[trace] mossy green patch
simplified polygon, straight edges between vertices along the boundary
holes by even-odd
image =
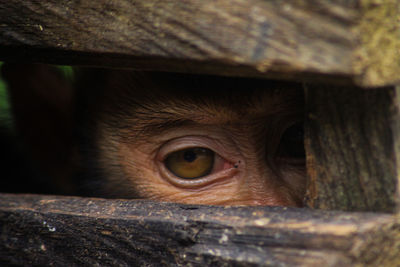
[[[62,72],[66,79],[71,82],[72,81],[74,80],[74,71],[72,67],[70,66],[58,66],[58,67]]]
[[[0,76],[0,126],[8,126],[11,117],[10,112],[10,106],[9,104],[7,91],[5,83]],[[0,62],[0,68],[3,63],[4,62]]]
[[[355,34],[359,36],[359,48],[356,54],[354,68],[359,77],[358,81],[360,85],[371,86],[382,86],[388,84],[392,84],[400,81],[400,1],[396,0],[362,0],[362,18],[359,23],[354,29]]]

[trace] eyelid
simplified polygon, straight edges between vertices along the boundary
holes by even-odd
[[[160,168],[163,178],[168,180],[172,184],[177,187],[188,189],[203,188],[210,184],[229,178],[233,177],[237,172],[238,174],[238,169],[233,167],[222,170],[216,173],[213,173],[206,176],[195,179],[183,179],[178,177],[174,175],[168,170],[164,164],[160,164],[159,168]]]
[[[212,139],[208,137],[204,136],[186,136],[184,137],[176,138],[169,141],[163,145],[161,147],[158,152],[156,160],[163,161],[170,153],[189,148],[197,147],[201,147],[209,149],[213,151],[220,156],[226,160],[233,163],[240,159],[237,155],[233,155],[225,150],[223,145]]]
[[[239,168],[235,167],[235,162],[243,162],[235,155],[230,155],[223,149],[222,145],[210,138],[203,136],[184,136],[186,137],[177,138],[169,141],[161,147],[156,157],[156,162],[160,171],[160,176],[175,186],[178,187],[189,189],[203,188],[210,184],[235,176],[239,172]],[[196,179],[183,179],[178,177],[169,171],[163,162],[169,154],[184,149],[191,148],[193,147],[203,147],[211,150],[219,157],[227,163],[224,169]]]

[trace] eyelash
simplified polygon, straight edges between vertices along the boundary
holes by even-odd
[[[182,187],[187,187],[191,188],[203,186],[226,177],[238,171],[237,162],[241,162],[239,158],[230,158],[230,154],[226,153],[229,157],[218,152],[223,151],[222,146],[217,145],[216,141],[204,136],[189,136],[175,139],[168,142],[160,148],[157,158],[159,169],[163,178],[176,185]],[[207,171],[198,176],[186,177],[180,176],[169,167],[167,162],[174,154],[198,149],[214,153],[213,166]],[[297,165],[304,165],[305,157],[303,138],[302,123],[296,123],[287,128],[281,135],[275,155],[276,163],[281,163]],[[183,153],[180,157],[185,157]]]

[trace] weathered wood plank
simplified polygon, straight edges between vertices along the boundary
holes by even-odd
[[[349,266],[353,264],[383,266],[394,266],[400,254],[400,230],[397,218],[389,215],[366,213],[325,212],[302,209],[271,207],[227,207],[186,205],[145,201],[92,199],[88,198],[1,194],[0,199],[0,264],[33,265],[61,265],[65,266],[86,265],[158,266],[162,265],[197,266],[255,265],[272,266]]]
[[[307,154],[307,168],[310,182],[307,196],[309,205],[315,208],[354,211],[370,211],[393,212],[398,210],[399,198],[399,155],[400,134],[399,129],[400,117],[399,102],[400,88],[386,88],[378,90],[364,90],[357,88],[309,85],[306,91],[306,103],[307,115],[305,143]],[[329,91],[323,88],[330,87]]]
[[[354,82],[364,86],[380,86],[399,82],[400,62],[400,30],[398,17],[400,13],[400,2],[395,0],[336,0],[322,1],[312,0],[292,1],[272,0],[268,1],[258,0],[187,0],[183,1],[161,0],[77,1],[39,0],[33,1],[10,0],[0,3],[0,60],[29,61],[64,64],[99,65],[109,67],[116,67],[219,74],[226,75],[240,75],[299,80],[322,80],[334,82]]]

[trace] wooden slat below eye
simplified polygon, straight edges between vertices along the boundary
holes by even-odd
[[[190,0],[182,1],[160,0],[76,1],[42,0],[38,1],[8,0],[0,5],[0,60],[29,61],[64,64],[98,65],[108,67],[115,67],[235,75],[267,77],[271,78],[351,83],[355,82],[363,86],[381,86],[396,83],[399,79],[400,62],[399,19],[399,1],[393,0],[378,1],[366,0],[297,1],[225,0]]]
[[[129,200],[110,200],[87,198],[0,194],[0,263],[22,265],[119,265],[156,266],[165,265],[196,266],[223,265],[316,266],[349,266],[355,264],[383,266],[394,266],[400,254],[400,225],[395,216],[370,213],[354,213],[315,211],[306,209],[271,207],[231,207],[201,206]]]

